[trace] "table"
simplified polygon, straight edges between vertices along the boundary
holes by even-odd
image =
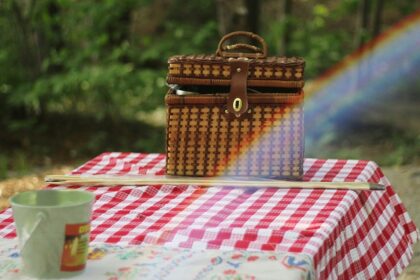
[[[246,252],[289,253],[308,257],[318,279],[391,279],[397,277],[408,264],[413,254],[413,245],[419,238],[419,234],[399,198],[377,164],[371,161],[356,160],[304,159],[304,181],[368,181],[386,185],[386,191],[316,190],[292,189],[266,189],[225,187],[221,188],[202,188],[195,186],[151,186],[147,187],[119,186],[107,187],[95,186],[89,187],[69,186],[93,191],[96,195],[91,232],[92,244],[112,243],[120,246],[137,245],[157,245],[169,248],[216,249],[222,251],[242,250]],[[161,154],[115,153],[103,153],[75,170],[71,174],[145,175],[150,174],[164,174],[165,156]],[[8,209],[0,213],[0,238],[15,238],[15,232],[11,211]]]

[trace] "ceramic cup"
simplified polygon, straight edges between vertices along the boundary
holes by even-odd
[[[10,199],[19,242],[20,253],[23,266],[23,273],[30,277],[41,278],[62,278],[71,277],[82,273],[86,265],[90,230],[90,224],[94,194],[86,191],[66,190],[38,190],[19,193]]]

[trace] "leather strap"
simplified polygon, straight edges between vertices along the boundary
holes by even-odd
[[[238,117],[247,111],[248,107],[247,88],[247,84],[249,61],[246,59],[242,59],[230,59],[231,79],[230,91],[227,103],[227,109],[229,113],[233,114]]]

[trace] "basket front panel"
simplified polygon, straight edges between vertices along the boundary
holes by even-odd
[[[167,174],[185,176],[251,176],[285,178],[297,179],[301,178],[303,161],[303,112],[302,105],[280,104],[252,104],[250,108],[251,112],[246,118],[229,118],[221,105],[168,105],[167,150]]]

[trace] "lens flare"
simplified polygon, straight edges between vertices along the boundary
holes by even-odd
[[[381,98],[392,91],[415,87],[420,71],[420,11],[407,17],[367,44],[347,57],[341,62],[322,75],[305,88],[305,137],[307,141],[316,141],[328,129],[335,126],[345,126],[348,121],[357,117],[357,108],[364,105],[367,101]],[[258,145],[267,145],[271,138],[269,134],[278,132],[274,127],[281,124],[281,119],[272,121],[272,129],[264,128],[258,137],[253,138],[247,147],[241,147],[239,154],[234,157],[230,155],[221,165],[220,170],[229,170],[240,164],[247,161],[248,154],[258,149]],[[270,155],[262,155],[260,164],[270,159]],[[222,171],[218,175],[223,176]]]
[[[344,125],[349,119],[357,117],[353,114],[356,108],[371,100],[380,98],[393,91],[403,88],[409,88],[417,82],[420,68],[420,11],[406,18],[346,58],[319,78],[306,90],[305,115],[306,129],[305,134],[310,137],[322,134],[327,126],[333,124]]]

